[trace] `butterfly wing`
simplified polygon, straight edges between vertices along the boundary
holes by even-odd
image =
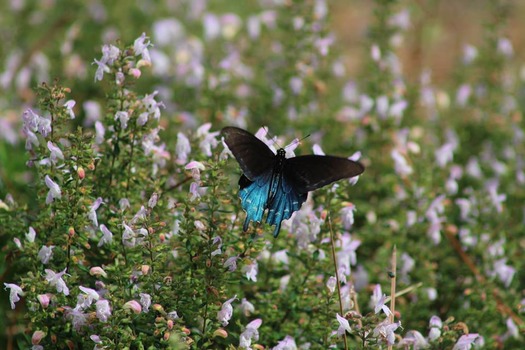
[[[281,172],[276,182],[277,186],[274,197],[270,203],[268,203],[268,214],[266,220],[267,223],[271,225],[276,225],[273,235],[277,237],[280,230],[282,220],[286,220],[290,218],[294,212],[300,209],[302,204],[307,198],[307,193],[298,193],[290,180]]]
[[[275,160],[276,156],[267,145],[252,134],[242,129],[235,127],[226,127],[221,130],[221,133],[228,147],[235,157],[244,173],[249,180],[253,181],[259,176],[270,171],[270,176]]]
[[[327,185],[335,181],[345,178],[350,178],[359,175],[364,172],[364,167],[361,163],[344,158],[333,156],[327,156],[307,155],[287,159],[285,163],[283,172],[285,176],[293,186],[298,193],[306,193]]]
[[[239,195],[241,200],[241,204],[246,213],[246,218],[242,230],[247,231],[250,221],[261,222],[266,206],[268,199],[269,188],[271,180],[272,172],[270,171],[258,176],[254,181],[250,180],[243,174],[239,180],[240,190]]]

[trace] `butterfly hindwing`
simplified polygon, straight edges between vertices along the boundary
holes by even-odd
[[[226,127],[221,130],[221,133],[228,147],[235,157],[241,167],[242,170],[248,179],[253,180],[258,176],[272,169],[275,161],[275,155],[267,145],[252,134],[242,129],[234,127]]]
[[[277,184],[277,188],[273,199],[268,205],[268,214],[266,220],[267,223],[271,225],[276,225],[273,235],[277,237],[280,230],[282,220],[286,220],[290,218],[294,212],[300,209],[302,204],[307,199],[307,193],[300,194],[294,187],[290,180],[286,178],[283,173],[279,174],[280,180]]]
[[[249,180],[243,173],[239,181],[240,189],[239,195],[241,199],[241,204],[246,213],[246,218],[242,230],[247,231],[250,221],[261,222],[266,206],[268,199],[269,188],[272,174],[271,172],[264,173],[266,174],[261,175],[253,181]]]
[[[299,193],[306,193],[322,187],[341,179],[353,177],[361,174],[364,170],[364,166],[358,162],[353,161],[346,158],[331,156],[306,155],[287,159],[284,165],[284,174],[294,186]]]

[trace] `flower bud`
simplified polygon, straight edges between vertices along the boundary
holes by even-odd
[[[78,167],[77,170],[77,174],[80,180],[83,180],[85,177],[85,171],[83,167]]]
[[[34,332],[32,336],[32,344],[34,345],[38,345],[41,341],[46,335],[43,331],[38,330]]]
[[[226,338],[228,336],[228,332],[222,328],[218,328],[218,329],[214,331],[213,336],[216,337]]]
[[[37,298],[39,301],[42,307],[45,309],[48,307],[50,302],[51,296],[50,294],[41,294],[37,296]]]

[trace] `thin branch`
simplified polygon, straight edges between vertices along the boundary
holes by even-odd
[[[344,317],[342,305],[342,300],[340,287],[340,283],[338,273],[338,269],[335,248],[335,238],[333,232],[332,226],[331,217],[330,213],[328,213],[328,221],[330,233],[331,248],[334,265],[336,282],[338,294],[339,302],[339,309],[341,317]],[[346,331],[343,335],[345,350],[348,350],[348,346],[347,342]]]
[[[396,245],[394,245],[392,253],[391,262],[391,269],[392,273],[391,284],[391,294],[390,307],[391,313],[389,316],[389,321],[391,324],[394,323],[395,304],[396,296],[396,291],[397,269],[397,250]],[[393,345],[389,344],[388,346],[388,350],[392,350]]]

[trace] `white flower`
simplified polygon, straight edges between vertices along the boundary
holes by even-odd
[[[245,330],[241,333],[239,347],[245,349],[250,349],[251,344],[252,340],[256,341],[260,338],[259,337],[258,329],[262,323],[262,319],[257,319],[252,321],[247,325]]]
[[[177,135],[177,141],[175,151],[176,149],[177,158],[176,162],[179,164],[183,164],[187,162],[189,153],[191,152],[191,147],[189,139],[182,133],[180,131]]]
[[[48,176],[50,175],[46,175],[45,178],[45,183],[49,190],[48,194],[46,198],[46,204],[50,204],[53,200],[57,198],[60,199],[61,197],[61,190],[59,186]]]
[[[81,286],[79,286],[79,288],[84,294],[79,294],[77,298],[77,305],[76,307],[83,310],[88,308],[94,301],[98,301],[100,297],[98,293],[93,289]]]
[[[351,332],[351,329],[349,323],[347,319],[343,317],[338,314],[336,314],[337,322],[338,320],[339,326],[337,331],[337,335],[340,336],[344,335],[347,332]]]
[[[4,284],[6,291],[9,287],[10,291],[10,295],[9,297],[12,310],[13,309],[15,309],[15,303],[19,301],[20,301],[20,296],[24,295],[22,288],[15,284],[8,283],[4,283]]]
[[[58,159],[63,160],[64,160],[64,156],[60,148],[58,147],[50,141],[48,141],[47,144],[47,146],[50,152],[50,159],[53,164],[56,164]]]
[[[76,103],[74,100],[68,100],[64,105],[67,111],[70,116],[71,119],[75,119],[75,115],[73,109]]]
[[[100,247],[105,244],[110,244],[112,241],[113,235],[111,231],[103,224],[101,224],[99,228],[103,234],[103,236],[101,237],[97,246]]]
[[[52,259],[53,253],[52,251],[55,246],[51,245],[52,246],[42,246],[38,254],[38,257],[42,263],[42,264],[46,264]]]
[[[31,243],[35,242],[36,232],[33,227],[29,227],[29,231],[25,236],[27,241]]]
[[[147,63],[151,63],[151,60],[149,52],[148,47],[152,46],[152,45],[149,40],[149,36],[148,38],[145,33],[142,33],[142,35],[134,41],[134,51],[136,56],[141,55],[143,60]]]
[[[140,302],[143,307],[143,311],[146,312],[148,312],[151,305],[151,295],[150,295],[146,293],[140,293]]]
[[[129,120],[129,116],[128,112],[124,111],[117,111],[114,117],[114,120],[118,120],[120,121],[121,129],[125,129],[127,128],[127,124]]]
[[[330,294],[334,293],[337,281],[337,279],[333,276],[331,276],[328,280],[326,284],[326,285],[329,290]]]
[[[274,348],[273,346],[272,350],[296,350],[298,349],[294,339],[291,336],[287,335],[283,340],[278,342],[278,343]]]
[[[88,218],[92,221],[93,225],[93,226],[98,227],[98,221],[96,211],[100,206],[103,202],[102,198],[100,197],[98,197],[93,203],[90,207],[90,210],[88,214]]]
[[[395,336],[394,331],[400,326],[400,322],[395,323],[391,323],[387,320],[386,320],[382,322],[374,329],[373,334],[375,337],[379,337],[382,340],[387,342],[387,344],[392,345],[395,343]]]
[[[255,282],[257,281],[258,267],[258,265],[256,261],[253,261],[252,263],[243,267],[243,271],[246,275],[246,278]]]
[[[236,294],[234,297],[228,300],[222,304],[222,308],[221,309],[217,314],[217,318],[219,322],[221,322],[223,326],[227,326],[233,314],[233,308],[231,304],[233,301],[237,299],[237,298]]]
[[[53,271],[49,269],[45,269],[46,275],[46,279],[49,283],[52,286],[56,286],[56,288],[57,292],[62,293],[67,296],[68,294],[69,296],[69,289],[62,278],[62,277],[65,273],[66,269],[58,273],[56,273]]]
[[[111,309],[108,300],[98,300],[96,303],[96,314],[98,319],[102,322],[107,322],[108,318],[111,314]]]

